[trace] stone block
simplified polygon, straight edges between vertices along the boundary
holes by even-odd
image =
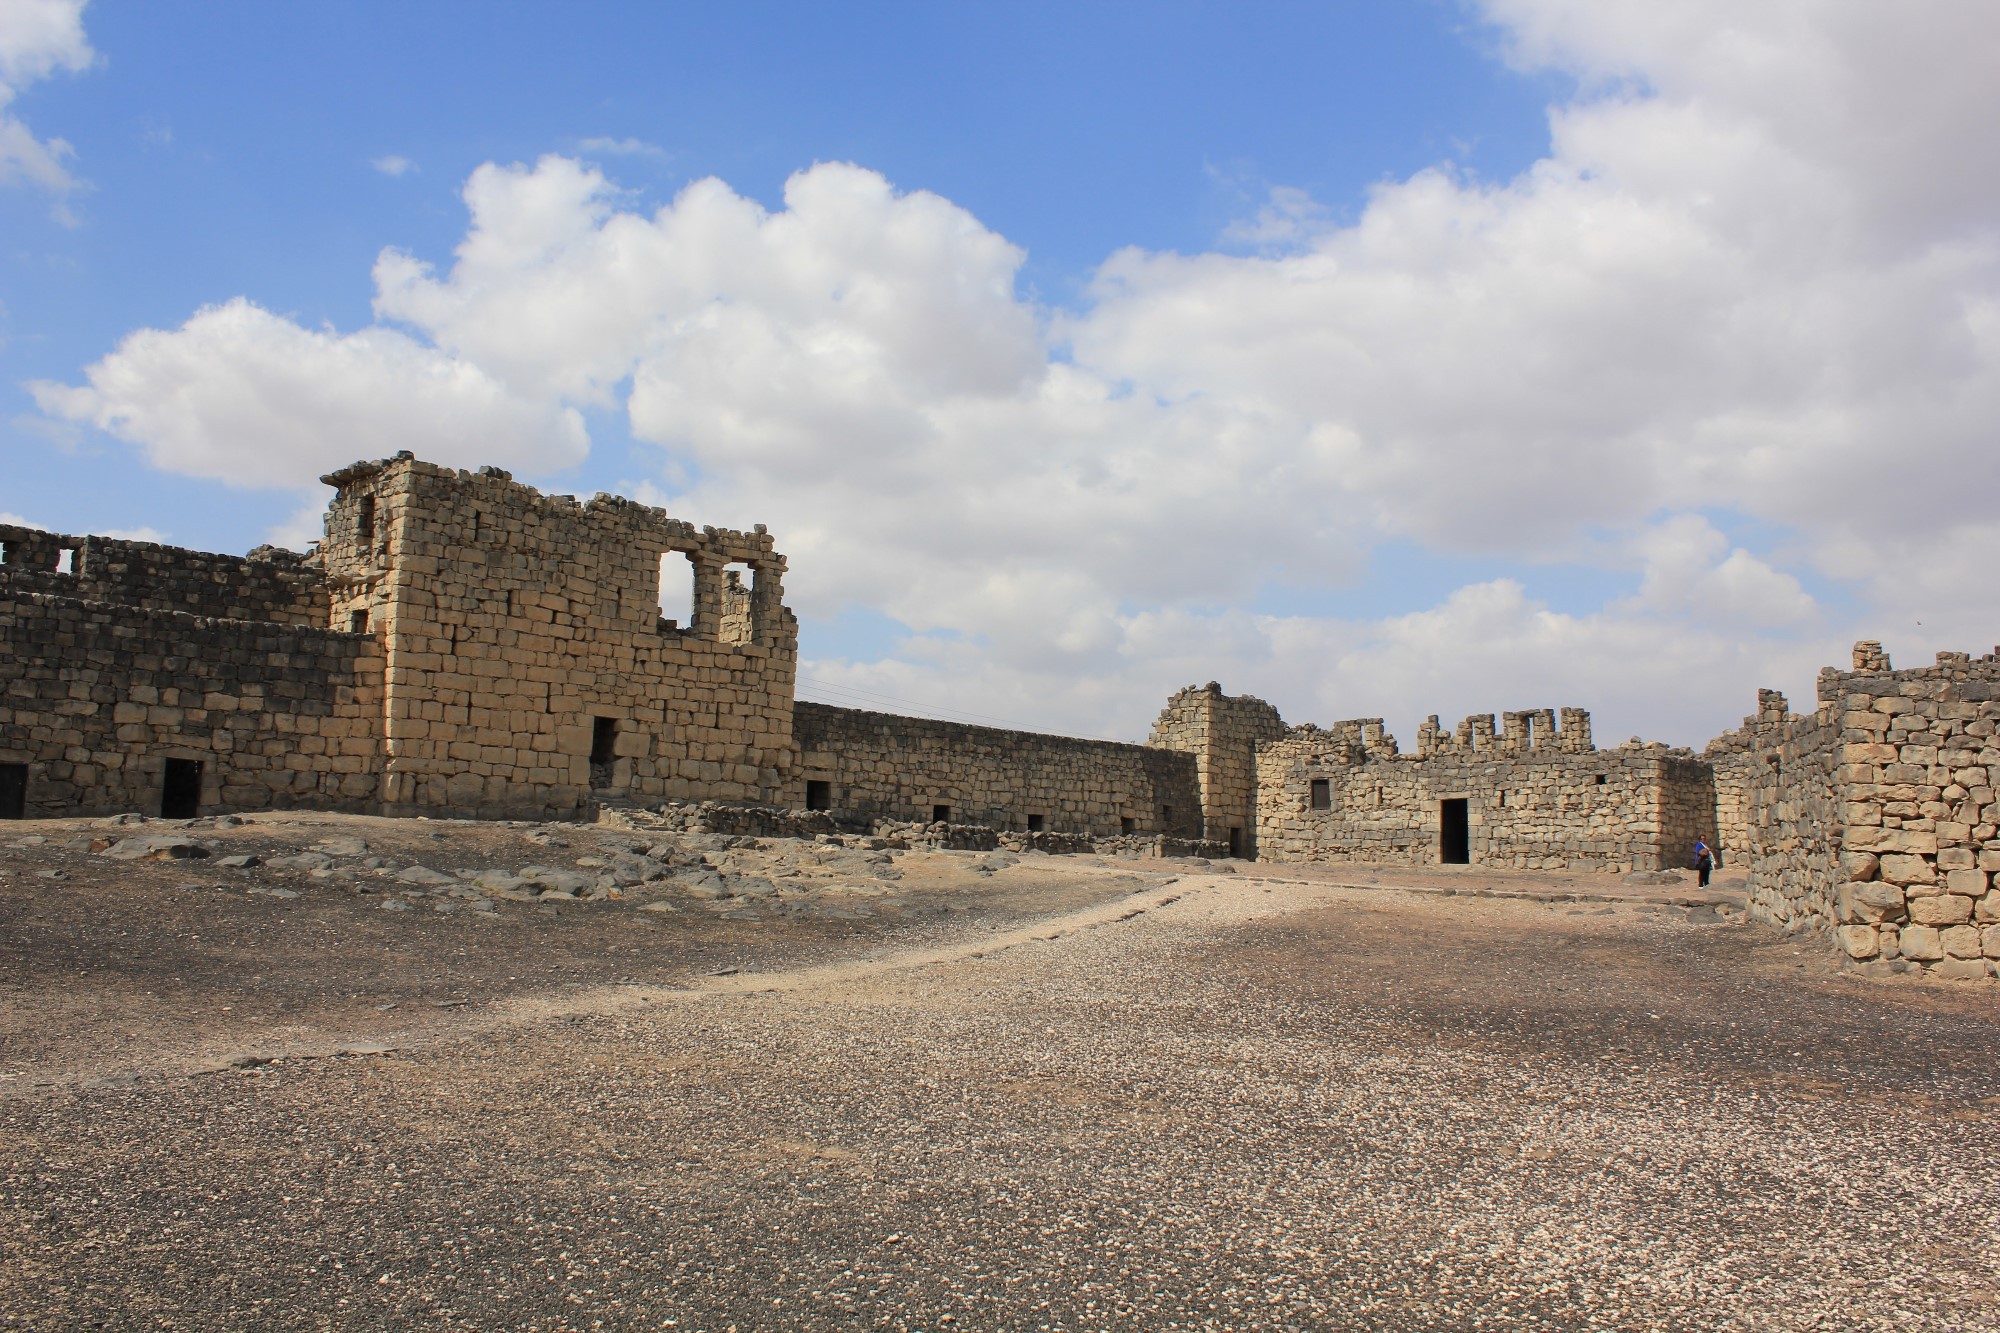
[[[1929,859],[1920,855],[1904,853],[1889,853],[1880,858],[1880,878],[1896,885],[1930,884],[1936,881],[1935,867]]]
[[[1940,930],[1940,943],[1947,957],[1966,959],[1981,958],[1981,932],[1979,928],[1971,925],[1956,925]]]
[[[1904,892],[1896,886],[1878,882],[1846,882],[1835,891],[1836,919],[1844,923],[1876,923],[1903,917],[1906,905]]]
[[[1945,877],[1945,885],[1947,893],[1964,896],[1970,899],[1976,899],[1987,893],[1989,881],[1987,872],[1975,869],[1953,869]]]
[[[1932,927],[1911,924],[1901,930],[1898,943],[1901,956],[1917,961],[1928,962],[1941,959],[1945,956],[1938,930]]]
[[[1880,952],[1879,937],[1876,928],[1871,925],[1843,925],[1836,930],[1836,938],[1841,948],[1850,958],[1861,960],[1876,957]]]
[[[1921,926],[1955,926],[1972,920],[1973,901],[1955,894],[1935,894],[1908,898],[1907,909],[1911,923]]]

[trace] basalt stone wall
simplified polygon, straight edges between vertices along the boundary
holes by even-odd
[[[1187,753],[1195,758],[1200,800],[1200,822],[1193,836],[1223,845],[1234,855],[1254,856],[1257,818],[1257,745],[1286,735],[1286,727],[1275,707],[1253,696],[1227,696],[1217,681],[1178,690],[1157,718],[1148,742],[1151,746]]]
[[[1184,839],[1198,836],[1200,796],[1194,755],[1158,748],[943,722],[799,701],[794,708],[794,736],[802,756],[794,802],[807,804],[807,782],[824,783],[832,812],[845,819],[929,823],[943,806],[949,822],[1029,833],[1031,816],[1039,816],[1040,832],[1108,836],[1126,833],[1163,833]]]
[[[1832,927],[1841,948],[1852,960],[1901,959],[1941,976],[1978,980],[2000,973],[2000,893],[1992,885],[2000,860],[2000,654],[1975,659],[1964,653],[1940,653],[1934,667],[1895,671],[1879,643],[1857,644],[1853,672],[1824,671],[1818,684],[1819,708],[1811,715],[1758,726],[1754,743],[1763,769],[1752,795],[1752,835],[1756,843],[1753,911],[1768,920]]]
[[[765,533],[699,527],[620,497],[544,495],[497,470],[457,471],[401,456],[353,465],[322,479],[336,488],[320,549],[338,626],[363,618],[387,648],[385,808],[390,812],[545,818],[581,818],[601,802],[716,801],[783,805],[793,784],[792,706],[797,623],[781,600],[785,561]],[[693,600],[663,613],[664,567],[672,560],[692,579]]]
[[[319,568],[297,554],[268,547],[246,558],[96,536],[73,537],[0,524],[0,585],[25,591],[210,617],[329,628],[330,600]]]
[[[1655,745],[1589,750],[1586,714],[1573,709],[1563,711],[1579,723],[1574,741],[1555,729],[1550,709],[1510,714],[1508,730],[1496,735],[1486,714],[1453,738],[1427,724],[1426,753],[1402,756],[1376,719],[1361,719],[1327,728],[1303,727],[1258,748],[1260,854],[1268,860],[1437,865],[1446,856],[1447,803],[1462,802],[1467,862],[1533,869],[1660,869],[1687,864],[1695,837],[1713,827],[1713,793],[1709,767],[1688,753]]]
[[[369,635],[147,610],[0,587],[0,660],[7,667],[0,688],[0,762],[27,765],[27,814],[51,816],[132,811],[159,813],[167,759],[199,762],[199,808],[204,811],[303,808],[372,812],[380,795],[382,655]]]

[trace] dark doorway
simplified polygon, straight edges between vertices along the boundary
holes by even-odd
[[[933,806],[931,822],[939,824],[949,824],[951,816],[951,806],[940,804]]]
[[[1029,814],[1027,818],[1027,831],[1031,833],[1038,833],[1045,831],[1045,816],[1038,814]]]
[[[1137,831],[1137,817],[1121,816],[1120,822],[1121,834],[1131,835]]]
[[[618,720],[614,718],[598,717],[593,719],[592,746],[589,760],[590,770],[590,785],[594,788],[605,788],[611,785],[618,733]]]
[[[1241,827],[1229,827],[1228,832],[1228,855],[1233,858],[1240,858],[1243,853],[1243,831]]]
[[[1440,800],[1440,861],[1444,864],[1470,864],[1468,800],[1463,798]]]
[[[165,760],[160,813],[161,818],[194,818],[198,813],[200,801],[203,764],[199,761],[169,758]]]
[[[26,795],[28,767],[25,763],[0,763],[0,819],[25,819]]]
[[[831,809],[831,785],[829,781],[808,779],[806,783],[806,810],[822,811]]]

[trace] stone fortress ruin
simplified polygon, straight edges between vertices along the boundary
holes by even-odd
[[[1406,755],[1378,718],[1289,727],[1270,704],[1206,684],[1173,695],[1144,745],[1076,739],[797,701],[797,621],[782,600],[786,561],[761,525],[747,533],[694,525],[622,498],[544,495],[495,468],[455,471],[402,455],[337,470],[323,539],[308,556],[265,547],[242,558],[0,525],[0,818],[143,812],[169,817],[288,808],[449,817],[581,820],[603,806],[717,802],[809,827],[889,830],[936,845],[1327,862],[1653,871],[1684,866],[1696,836],[1718,837],[1729,866],[1749,870],[1752,914],[1771,922],[1828,931],[1851,960],[1899,959],[1951,978],[2000,973],[2000,658],[1941,653],[1936,666],[1895,672],[1878,644],[1858,644],[1852,672],[1823,671],[1814,713],[1792,715],[1782,694],[1760,691],[1758,712],[1700,753],[1637,741],[1599,751],[1581,708],[1473,716],[1448,733],[1431,717]],[[684,616],[661,614],[673,571],[693,584]]]

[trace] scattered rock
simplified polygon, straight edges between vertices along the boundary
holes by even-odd
[[[262,858],[253,854],[238,854],[217,858],[216,865],[221,868],[242,869],[254,868],[263,864]]]
[[[200,843],[177,835],[163,834],[159,835],[142,835],[120,839],[99,849],[93,842],[93,850],[112,859],[131,861],[163,861],[200,858],[210,856],[209,849]]]
[[[249,888],[248,893],[260,896],[266,896],[278,899],[296,899],[301,896],[297,891],[279,887],[260,886]]]
[[[272,868],[296,870],[307,872],[331,869],[335,863],[330,855],[317,851],[305,851],[289,856],[272,858],[267,862]]]
[[[411,910],[411,905],[403,900],[394,897],[384,899],[380,905],[380,910],[402,912]]]
[[[458,882],[453,876],[421,865],[413,865],[396,872],[395,878],[405,884],[428,886],[456,886]]]
[[[368,845],[362,838],[353,836],[336,836],[323,839],[314,844],[314,849],[331,857],[361,857],[368,853]]]

